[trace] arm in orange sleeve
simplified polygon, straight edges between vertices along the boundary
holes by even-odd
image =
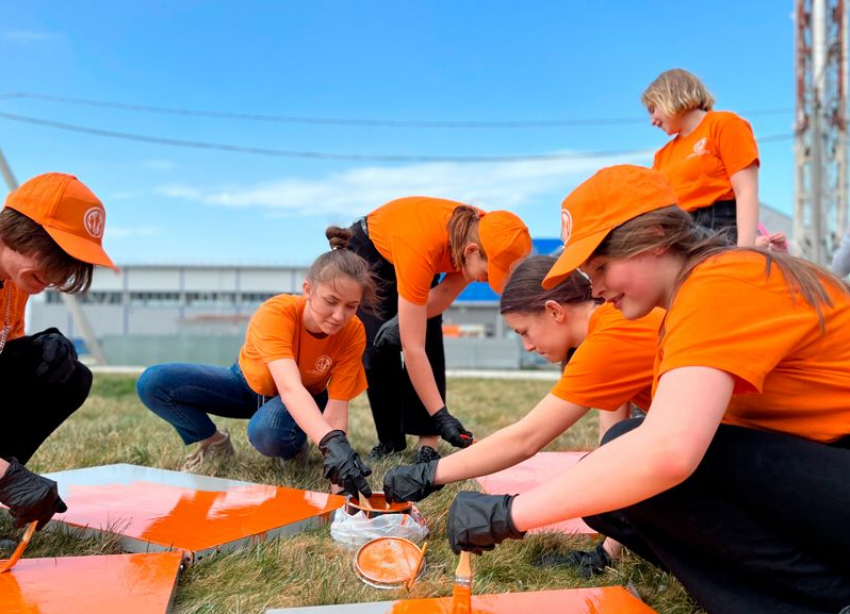
[[[662,376],[649,412],[642,425],[590,453],[582,461],[562,475],[515,498],[512,505],[512,521],[517,530],[524,531],[566,519],[596,514],[623,508],[667,490],[687,479],[697,468],[714,436],[731,398],[735,379],[724,371],[706,367],[682,367],[668,372]]]
[[[427,307],[423,305],[417,305],[399,296],[399,326],[405,364],[414,389],[428,412],[432,415],[440,410],[445,404],[438,389],[433,371],[425,351],[427,315]]]
[[[435,478],[435,484],[440,485],[490,474],[513,466],[531,457],[556,438],[567,430],[589,411],[589,408],[577,406],[548,393],[522,420],[500,430],[468,447],[443,458],[438,462]]]
[[[312,396],[302,384],[300,372],[294,359],[286,358],[267,363],[282,401],[298,425],[314,443],[318,444],[324,436],[334,428],[323,415]],[[332,417],[338,422],[340,408],[330,408]]]
[[[737,245],[743,247],[754,246],[756,239],[756,231],[759,219],[758,180],[758,172],[759,168],[757,163],[753,163],[745,168],[733,174],[730,178],[736,202],[736,218],[738,237]]]
[[[443,313],[449,307],[468,284],[461,273],[447,273],[440,282],[440,283],[429,291],[427,307],[427,318],[431,318]]]

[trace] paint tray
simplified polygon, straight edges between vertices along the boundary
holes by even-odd
[[[482,477],[477,480],[485,492],[492,494],[521,494],[530,490],[537,486],[558,476],[575,465],[588,452],[540,452],[531,458],[513,467]],[[563,521],[535,529],[530,532],[534,533],[555,531],[569,534],[593,536],[598,534],[580,518]]]
[[[202,476],[187,473],[122,464],[50,473],[46,476],[58,482],[61,496],[68,506],[68,512],[55,516],[52,522],[60,522],[88,533],[113,532],[120,535],[122,547],[131,552],[181,550],[187,563],[195,562],[216,552],[243,548],[273,537],[290,535],[327,524],[332,512],[344,504],[344,497],[323,493]]]
[[[509,593],[489,595],[473,595],[472,600],[472,614],[655,614],[653,610],[622,587],[605,587],[601,588],[573,589],[520,593]],[[404,600],[342,605],[336,605],[268,610],[266,614],[452,614],[452,597],[438,598]]]
[[[0,575],[0,612],[7,614],[89,614],[96,612],[130,614],[167,614],[173,598],[182,558],[180,553],[160,553],[35,559],[23,559],[10,571]]]

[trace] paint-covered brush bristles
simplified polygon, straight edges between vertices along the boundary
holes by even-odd
[[[472,589],[472,573],[470,556],[470,552],[466,551],[462,551],[456,572],[452,598],[452,614],[470,614],[472,611],[471,605]]]

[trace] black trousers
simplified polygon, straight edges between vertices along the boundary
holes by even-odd
[[[377,351],[372,343],[381,325],[398,313],[398,287],[394,266],[381,256],[358,222],[351,227],[353,235],[348,247],[369,262],[381,295],[378,314],[371,314],[360,309],[357,314],[365,326],[367,343],[363,359],[368,386],[367,393],[379,441],[400,450],[406,447],[405,434],[426,436],[438,434],[436,426],[418,396],[403,365],[401,348],[387,348]],[[427,321],[425,350],[441,395],[445,399],[446,386],[445,361],[442,331],[442,316],[435,316]],[[435,277],[432,288],[440,278]]]
[[[711,206],[700,208],[690,212],[694,220],[697,224],[722,235],[730,245],[737,245],[737,207],[735,199],[727,201],[717,201]]]
[[[585,518],[586,522],[600,533],[615,538],[637,554],[676,576],[699,604],[711,614],[784,614],[837,613],[850,602],[850,437],[830,446],[787,435],[721,425],[697,471],[683,483],[661,494],[624,509]],[[603,437],[603,444],[641,425],[640,417],[617,424]]]
[[[44,381],[37,377],[31,364],[24,364],[20,357],[25,351],[24,345],[30,342],[30,337],[22,337],[8,342],[0,358],[0,394],[2,398],[2,427],[0,431],[0,458],[16,457],[22,464],[26,464],[41,445],[63,422],[81,406],[89,394],[92,383],[92,372],[84,365],[76,360],[74,371],[66,382],[58,383]]]

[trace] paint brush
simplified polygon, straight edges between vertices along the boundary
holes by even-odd
[[[29,523],[21,541],[10,558],[6,561],[0,564],[0,574],[11,570],[22,556],[28,545],[35,531],[37,524],[37,520]]]
[[[472,573],[470,557],[470,552],[466,551],[461,551],[459,563],[456,571],[452,597],[452,614],[471,614],[472,610],[471,606],[472,586]]]
[[[371,511],[374,509],[371,504],[368,497],[365,496],[362,492],[358,492],[359,498],[359,503],[361,507],[365,510]]]
[[[410,591],[413,585],[419,574],[421,568],[424,561],[425,554],[428,546],[428,542],[426,540],[420,550],[420,554],[416,564],[413,569],[412,575],[406,584],[407,591]]]

